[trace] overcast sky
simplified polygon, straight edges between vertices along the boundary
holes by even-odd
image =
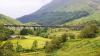
[[[51,2],[53,0],[0,0],[0,14],[4,14],[11,17],[15,18],[20,17],[24,15],[29,14],[36,11],[37,10],[46,4]]]

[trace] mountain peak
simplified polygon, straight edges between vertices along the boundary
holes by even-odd
[[[81,17],[87,16],[88,15],[92,12],[93,13],[95,11],[99,10],[100,6],[99,7],[100,3],[100,0],[53,0],[53,1],[45,6],[44,6],[39,10],[36,12],[22,17],[17,20],[21,20],[20,21],[25,23],[30,22],[34,22],[44,25],[50,25],[63,24],[65,22],[67,22],[71,20],[77,19]]]

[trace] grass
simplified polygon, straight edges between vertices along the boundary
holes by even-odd
[[[20,45],[25,49],[30,49],[34,40],[37,40],[38,42],[38,48],[43,48],[46,41],[50,41],[50,39],[42,38],[44,37],[34,36],[26,36],[24,37],[28,39],[14,39],[10,40],[15,46],[18,41]]]
[[[100,13],[99,12],[95,12],[95,13],[88,15],[90,16],[80,18],[69,22],[65,23],[65,25],[79,25],[84,24],[88,21],[93,20],[97,20],[95,21],[100,22]]]
[[[98,38],[89,39],[75,40],[71,40],[67,41],[63,47],[57,51],[56,55],[54,56],[99,56],[100,54],[100,37],[96,37]]]

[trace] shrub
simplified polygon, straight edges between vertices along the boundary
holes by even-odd
[[[35,42],[34,40],[31,48],[32,51],[36,51],[37,49],[38,43],[36,39]]]
[[[0,40],[6,40],[10,37],[9,36],[14,34],[14,31],[11,30],[3,27],[0,27]]]
[[[60,39],[61,37],[61,42],[66,42],[68,35],[66,34],[65,34],[61,35]]]
[[[23,28],[20,32],[20,35],[25,35],[32,34],[30,35],[34,34],[33,30],[29,29],[27,29]]]
[[[45,48],[45,52],[48,53],[50,53],[62,47],[63,43],[66,42],[67,38],[66,40],[67,35],[65,34],[64,33],[61,37],[57,37],[53,39],[52,40],[50,43],[46,44]]]
[[[71,39],[75,39],[75,35],[72,33],[67,33],[69,38]]]
[[[22,47],[19,43],[18,41],[16,47],[16,52],[20,52],[24,50],[23,49]]]
[[[89,25],[85,26],[83,30],[81,31],[80,36],[80,37],[85,38],[91,38],[96,37],[96,33],[98,33],[98,27],[94,24]]]
[[[13,47],[13,45],[10,41],[6,41],[8,42],[4,43],[4,45],[0,47],[0,56],[18,56],[16,52]]]

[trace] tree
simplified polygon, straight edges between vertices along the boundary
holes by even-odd
[[[82,31],[81,30],[80,37],[85,38],[91,38],[96,37],[96,33],[98,33],[98,28],[96,24],[89,24],[91,25],[86,25]]]
[[[67,35],[65,34],[64,33],[61,37],[57,37],[53,39],[52,40],[52,41],[47,44],[46,44],[45,48],[45,52],[48,53],[50,53],[62,47],[63,43],[67,41],[66,37],[67,39]]]
[[[67,33],[68,37],[68,39],[75,39],[75,35],[72,33]]]
[[[30,35],[34,34],[33,30],[29,29],[27,29],[23,28],[20,32],[20,35],[25,35],[32,34]]]
[[[0,47],[0,55],[3,56],[17,56],[17,54],[14,49],[13,46],[13,45],[10,41],[6,41],[8,42],[4,43],[4,45]]]
[[[24,50],[23,49],[22,47],[19,43],[18,41],[16,47],[16,52],[20,52]]]
[[[64,34],[61,36],[62,42],[66,42],[67,40],[68,35],[66,34]]]
[[[0,40],[6,40],[10,37],[9,36],[14,34],[14,31],[0,26]]]
[[[38,46],[38,43],[36,39],[35,41],[33,41],[31,49],[32,51],[36,51]]]

